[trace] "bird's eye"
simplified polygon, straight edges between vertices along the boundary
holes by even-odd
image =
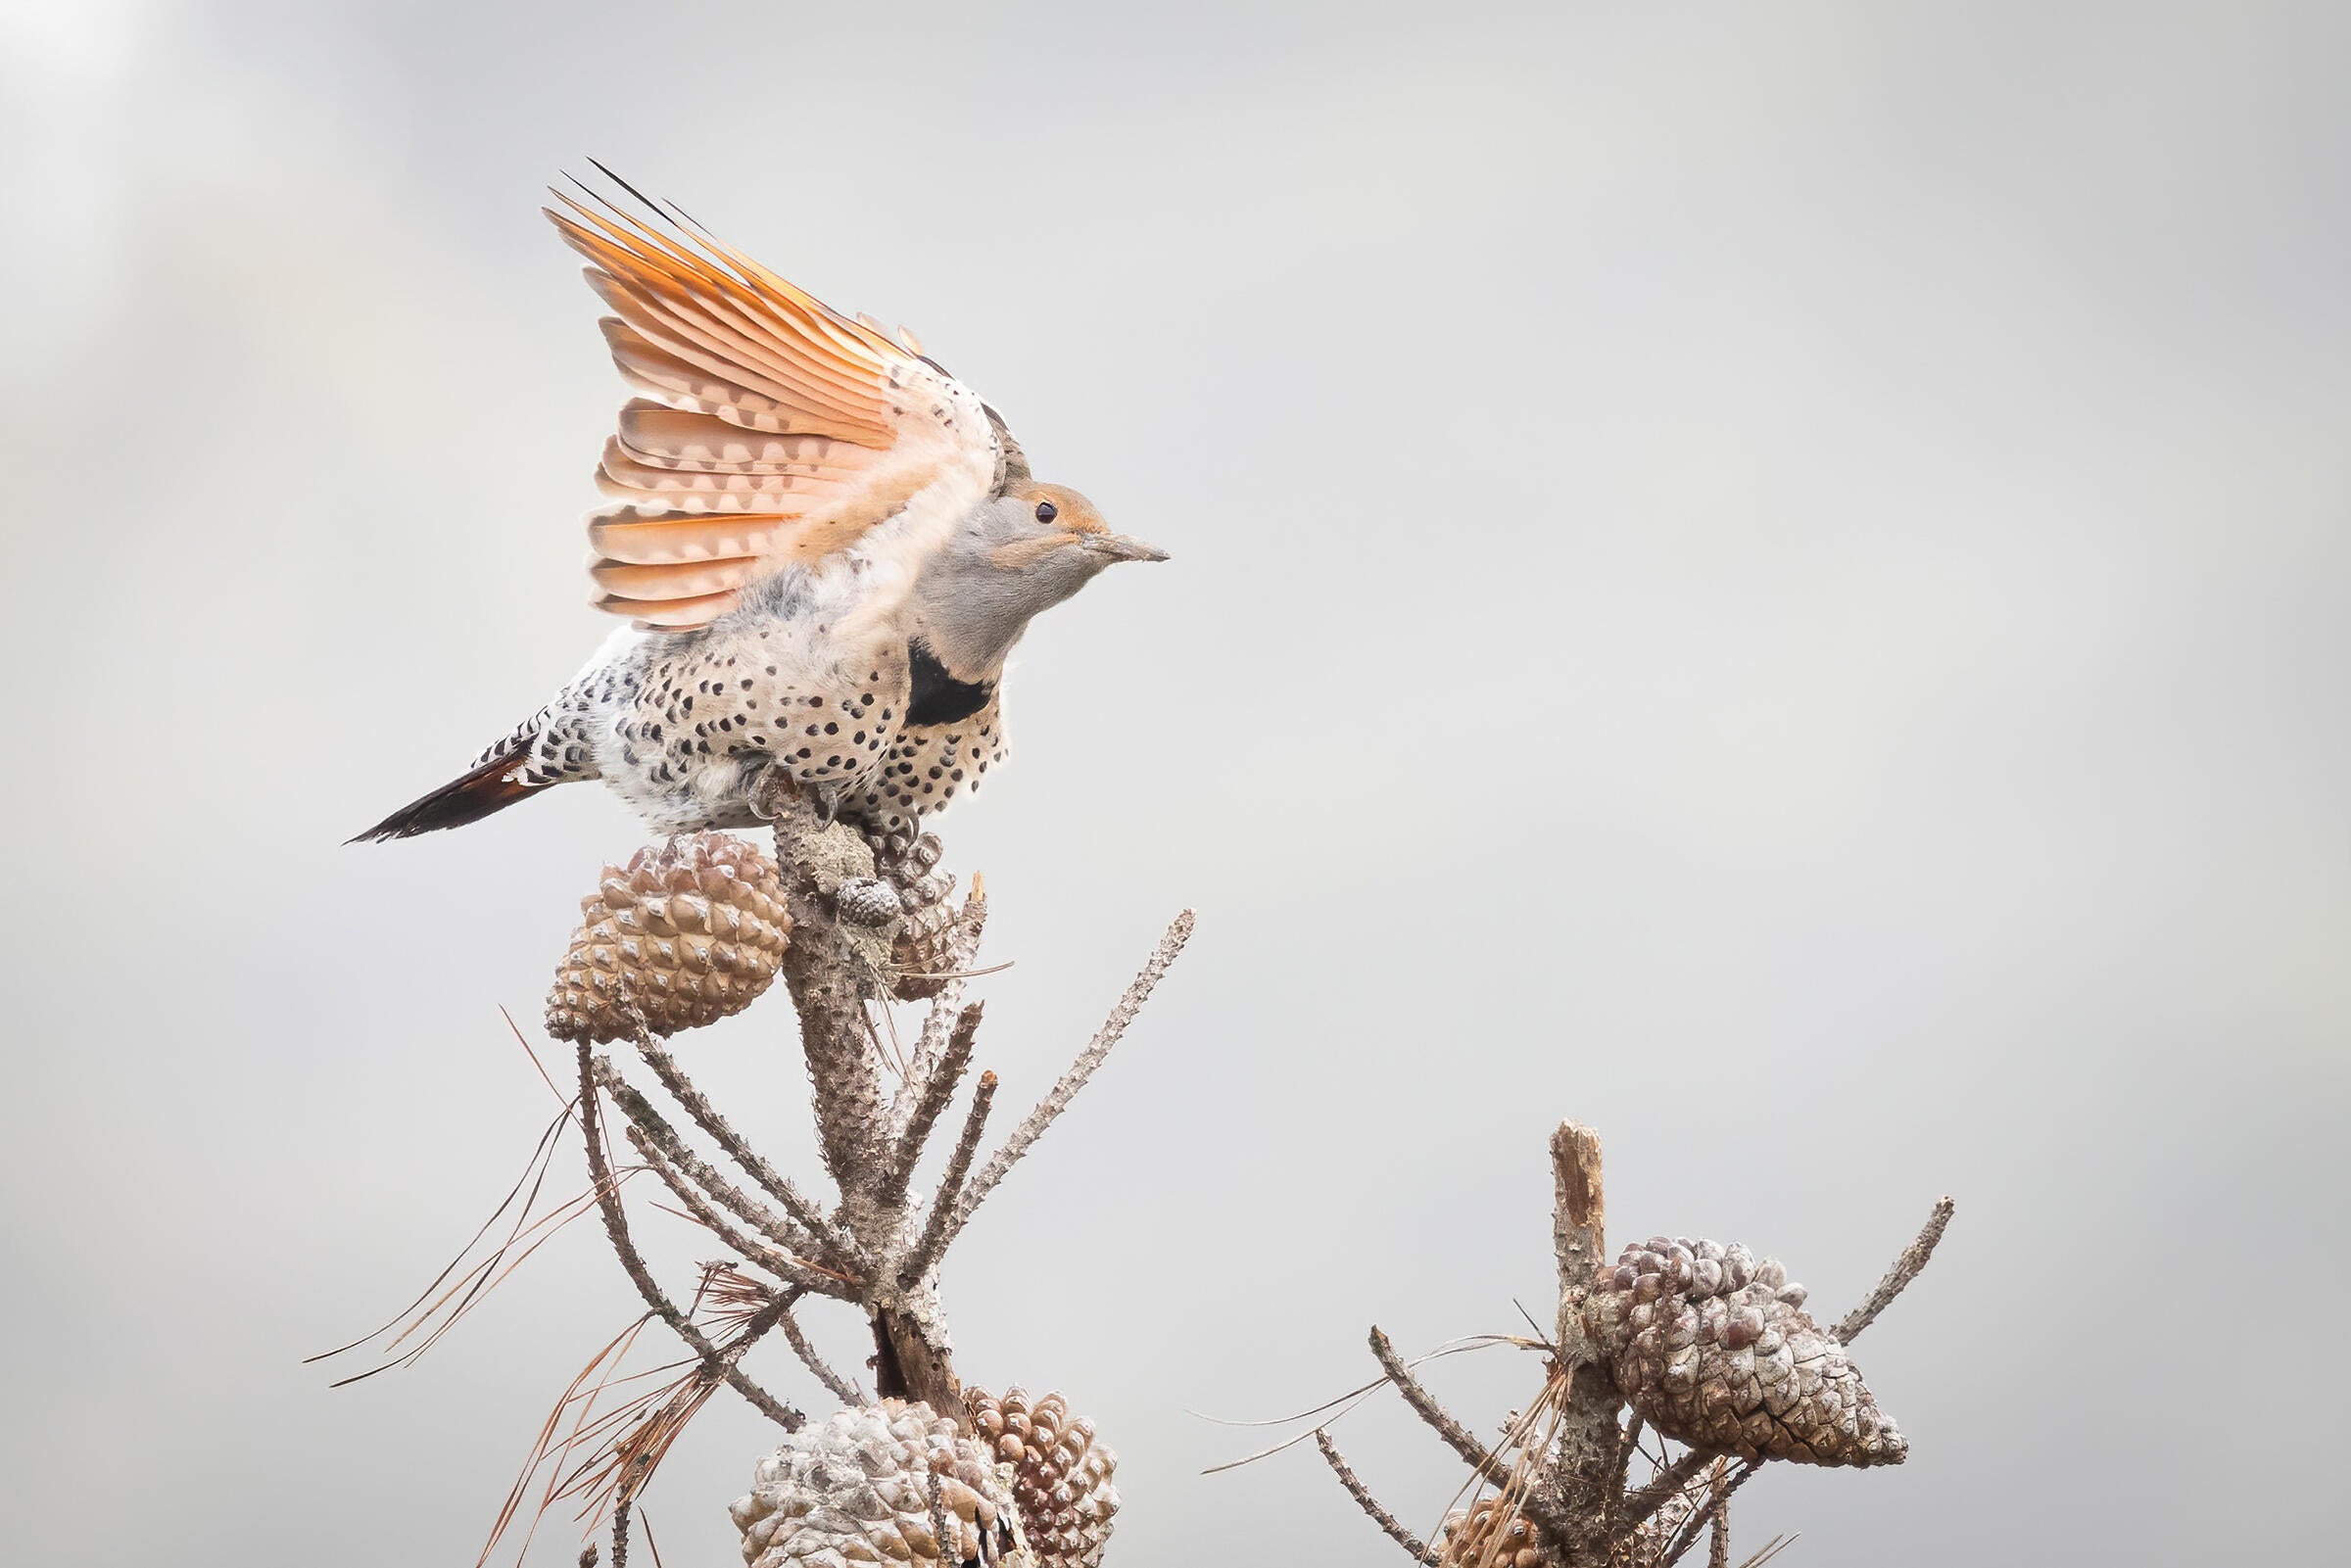
[[[1035,519],[1041,523],[1051,523],[1058,514],[1058,508],[1054,502],[1046,500],[1038,502],[1034,511]]]

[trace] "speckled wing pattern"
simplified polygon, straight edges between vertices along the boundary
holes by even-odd
[[[673,210],[655,209],[652,220],[613,206],[600,212],[559,192],[548,214],[568,243],[588,258],[587,279],[615,313],[600,322],[620,374],[641,396],[624,404],[599,465],[598,486],[614,502],[589,515],[598,607],[666,630],[702,627],[732,607],[745,585],[780,569],[911,532],[903,544],[918,553],[989,493],[1005,459],[997,430],[978,396],[868,321],[844,315],[718,241]]]

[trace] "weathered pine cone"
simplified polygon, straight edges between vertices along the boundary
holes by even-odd
[[[931,1506],[931,1479],[936,1474],[947,1532],[947,1564],[1032,1565],[1011,1496],[1010,1467],[993,1461],[984,1443],[959,1436],[955,1422],[935,1415],[929,1405],[894,1401],[839,1410],[824,1423],[805,1426],[755,1467],[753,1491],[731,1505],[730,1515],[741,1534],[743,1557],[753,1568],[844,1568],[853,1563],[940,1564]]]
[[[547,1029],[555,1038],[599,1043],[635,1035],[640,1015],[648,1031],[665,1036],[739,1013],[769,986],[778,970],[792,927],[774,863],[747,842],[717,832],[679,836],[639,850],[625,868],[606,867],[598,893],[582,901],[583,920],[560,966],[547,1005]]]
[[[890,954],[891,989],[900,1000],[927,1000],[938,994],[955,963],[952,948],[960,911],[949,899],[956,883],[953,875],[937,868],[942,851],[938,838],[927,833],[912,837],[902,832],[873,835],[877,875],[896,889],[902,922]]]
[[[1774,1259],[1755,1260],[1746,1247],[1686,1238],[1655,1238],[1626,1247],[1615,1267],[1602,1272],[1584,1307],[1586,1329],[1608,1355],[1616,1390],[1649,1424],[1673,1439],[1753,1459],[1769,1457],[1816,1464],[1860,1466],[1898,1463],[1906,1456],[1906,1440],[1880,1408],[1842,1346],[1801,1309],[1805,1294]]]
[[[1445,1517],[1437,1544],[1439,1568],[1536,1568],[1548,1559],[1538,1545],[1535,1526],[1496,1495],[1478,1498],[1467,1510],[1454,1510]]]
[[[1014,1465],[1013,1494],[1032,1554],[1039,1568],[1098,1568],[1121,1501],[1112,1480],[1117,1457],[1095,1441],[1091,1422],[1070,1416],[1064,1398],[1056,1392],[1034,1400],[1016,1385],[999,1397],[968,1385],[962,1392],[973,1432],[991,1447],[998,1460]]]

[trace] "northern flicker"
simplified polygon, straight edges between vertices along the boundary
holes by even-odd
[[[554,698],[453,780],[357,836],[377,841],[469,824],[554,784],[601,778],[658,832],[753,826],[755,792],[772,769],[841,814],[883,832],[911,827],[977,783],[1005,753],[998,689],[1008,652],[1037,613],[1073,595],[1108,564],[1166,559],[1159,548],[1109,531],[1092,504],[1072,489],[1037,482],[1001,417],[901,333],[893,340],[869,318],[844,316],[624,183],[646,211],[557,197],[548,216],[589,262],[586,278],[613,312],[600,323],[632,398],[603,449],[597,484],[613,502],[588,517],[598,607],[631,618]]]

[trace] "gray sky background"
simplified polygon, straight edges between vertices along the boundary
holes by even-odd
[[[989,7],[8,4],[0,12],[0,144],[13,372],[0,380],[10,515],[8,1088],[0,1098],[0,1470],[15,1562],[468,1564],[550,1401],[636,1304],[592,1232],[568,1234],[416,1368],[339,1393],[297,1359],[366,1328],[424,1282],[510,1181],[552,1106],[497,1011],[530,1022],[595,870],[639,840],[613,799],[573,790],[455,835],[369,849],[338,841],[449,774],[571,672],[605,627],[586,606],[577,518],[619,388],[574,262],[534,212],[544,182],[597,155],[838,305],[899,321],[1011,416],[1037,462],[1176,559],[1107,579],[1035,628],[1008,691],[1014,763],[943,823],[952,865],[992,890],[985,1061],[1026,1105],[1084,1038],[1171,913],[1197,904],[1201,934],[1122,1054],[961,1242],[946,1280],[967,1376],[1063,1387],[1123,1455],[1119,1563],[1391,1561],[1308,1449],[1203,1478],[1262,1439],[1191,1416],[1278,1416],[1363,1382],[1370,1321],[1417,1351],[1550,1299],[1545,1134],[1564,1115],[1604,1131],[1615,1240],[1665,1230],[1750,1241],[1842,1311],[1947,1191],[1961,1206],[1944,1254],[1858,1356],[1915,1447],[1895,1472],[1769,1472],[1739,1500],[1741,1543],[1801,1529],[1790,1564],[2315,1560],[2335,1470],[2351,920],[2351,13],[2336,5]],[[671,1568],[735,1561],[724,1509],[770,1440],[748,1409],[718,1402],[669,1460],[648,1507]],[[804,1168],[803,1075],[780,1006],[681,1043],[706,1083]],[[1396,1407],[1372,1403],[1337,1435],[1408,1521],[1433,1525],[1459,1471]],[[1534,1358],[1493,1351],[1431,1373],[1483,1425],[1532,1394]],[[568,1563],[577,1537],[551,1521],[532,1560]]]

